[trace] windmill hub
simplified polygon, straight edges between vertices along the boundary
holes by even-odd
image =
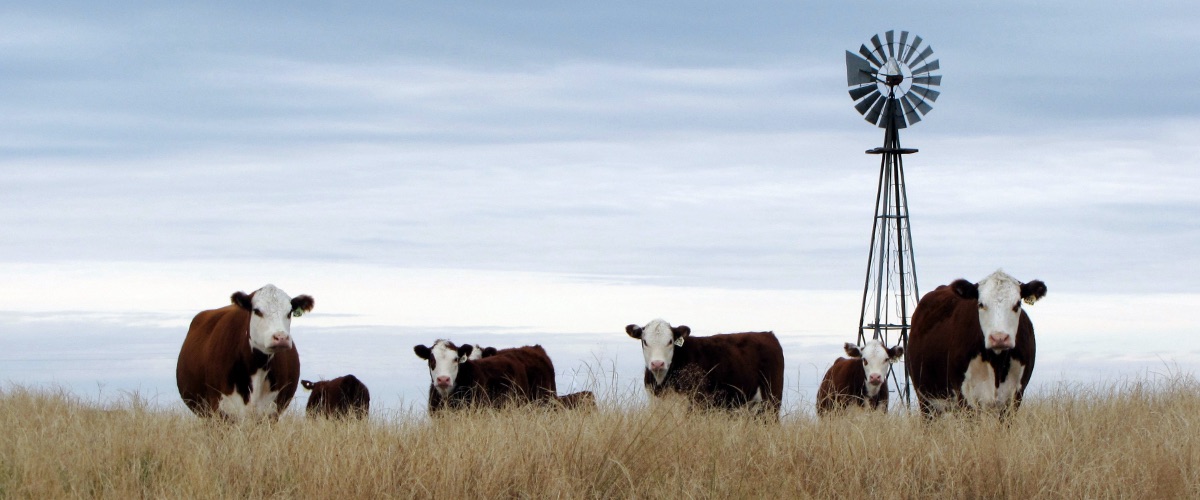
[[[940,94],[936,87],[940,86],[941,76],[932,73],[940,69],[938,60],[932,57],[933,51],[921,38],[906,31],[888,31],[882,35],[874,35],[868,44],[862,44],[857,53],[846,51],[847,77],[850,95],[855,102],[855,107],[866,120],[882,128],[893,125],[897,128],[904,128],[920,121],[931,109]]]

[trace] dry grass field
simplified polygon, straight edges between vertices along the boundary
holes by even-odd
[[[787,416],[778,424],[722,413],[690,412],[678,404],[577,413],[534,409],[460,414],[435,419],[409,414],[351,422],[304,419],[294,407],[280,422],[234,425],[203,421],[187,413],[151,409],[135,398],[103,408],[64,394],[10,387],[0,392],[0,498],[102,497],[107,498],[377,498],[381,497],[454,498],[829,498],[833,497],[928,498],[1200,498],[1200,383],[1179,377],[1101,388],[1064,390],[1055,396],[1030,400],[1009,422],[955,415],[930,422],[909,413],[885,415],[858,412],[821,420],[808,416]]]

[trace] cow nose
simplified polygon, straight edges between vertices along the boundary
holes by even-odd
[[[281,347],[284,348],[290,348],[291,344],[290,335],[284,332],[277,332],[272,335],[270,347],[275,348]]]
[[[438,386],[446,387],[450,385],[450,377],[445,375],[436,377],[436,382]]]
[[[869,382],[873,385],[878,385],[882,383],[882,376],[879,374],[871,374],[869,377]]]
[[[656,370],[661,370],[665,367],[665,362],[663,361],[652,361],[650,365],[651,370],[658,371]]]
[[[1005,333],[993,333],[988,336],[993,348],[1008,348],[1012,347],[1010,334]]]

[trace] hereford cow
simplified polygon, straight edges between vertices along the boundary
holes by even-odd
[[[720,408],[757,407],[760,413],[767,413],[778,419],[784,379],[784,359],[780,343],[772,332],[757,332],[722,334],[704,337],[690,337],[690,328],[682,325],[674,327],[659,318],[644,327],[632,324],[626,327],[626,332],[630,337],[641,340],[645,363],[644,382],[648,391],[657,397],[670,390],[689,395],[694,402]]]
[[[497,350],[494,355],[472,360],[464,360],[475,349],[469,343],[460,347],[447,340],[438,339],[431,348],[423,345],[414,346],[415,355],[428,362],[431,377],[430,412],[434,413],[445,408],[461,408],[479,405],[500,408],[507,404],[557,401],[554,370],[551,360],[540,345]]]
[[[581,391],[558,397],[558,402],[563,408],[570,409],[578,409],[582,410],[595,409],[597,405],[594,393],[590,391]]]
[[[201,416],[218,414],[233,420],[264,416],[276,418],[289,404],[298,386],[300,367],[298,352],[290,334],[290,318],[312,310],[315,301],[305,294],[293,298],[274,286],[269,284],[250,294],[236,292],[231,297],[232,304],[219,309],[203,311],[195,316],[182,346],[177,365],[177,385],[181,396],[189,409]]]
[[[852,405],[888,411],[888,399],[887,376],[891,365],[903,355],[905,349],[901,346],[886,348],[880,340],[870,340],[861,348],[852,343],[845,343],[844,348],[849,358],[838,358],[825,374],[817,392],[817,414],[823,415],[833,411],[844,410]]]
[[[939,287],[922,297],[913,314],[905,362],[923,414],[933,416],[956,406],[998,411],[1003,415],[1018,407],[1034,367],[1036,345],[1033,326],[1021,303],[1032,304],[1046,294],[1047,287],[1040,279],[1023,284],[1000,270],[976,284],[961,279]]]
[[[364,418],[369,414],[370,396],[368,388],[358,379],[353,375],[347,375],[330,380],[314,382],[306,380],[301,381],[302,388],[311,391],[306,410],[309,417],[322,416],[333,418]]]

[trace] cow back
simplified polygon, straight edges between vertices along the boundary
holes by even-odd
[[[531,401],[557,401],[553,363],[540,345],[498,350],[494,356],[466,362],[460,365],[457,385],[466,390],[451,393],[450,407],[463,406],[462,397],[470,403],[494,407],[500,407],[510,403],[518,404]]]
[[[369,412],[370,396],[368,388],[352,374],[326,381],[318,382],[314,385],[312,394],[307,403],[306,411],[309,416],[346,417],[365,418]]]
[[[645,381],[655,395],[670,390],[686,393],[715,406],[732,408],[745,405],[758,394],[777,414],[783,391],[784,360],[781,346],[773,332],[746,332],[697,337],[687,336],[683,346],[677,347],[667,374],[661,385],[657,385],[650,371],[645,369]]]

